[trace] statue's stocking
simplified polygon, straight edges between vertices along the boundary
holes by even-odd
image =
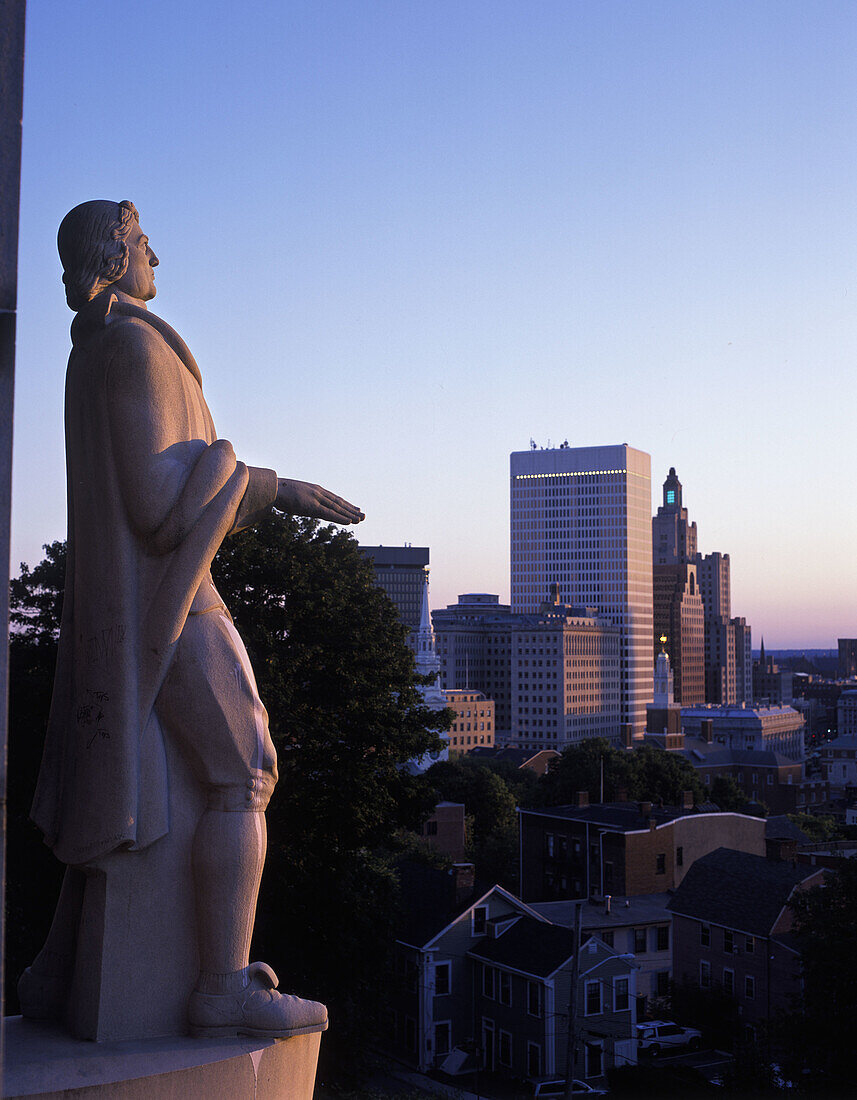
[[[245,984],[244,970],[249,964],[249,952],[259,888],[266,851],[266,826],[264,812],[226,811],[208,809],[200,819],[193,843],[193,864],[200,962],[200,975],[197,988],[200,992],[214,994],[236,992]]]

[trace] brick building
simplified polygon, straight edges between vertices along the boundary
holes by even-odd
[[[444,689],[443,694],[449,708],[454,711],[455,717],[449,732],[449,756],[453,757],[470,752],[473,747],[480,746],[490,748],[494,747],[495,725],[495,703],[481,692],[465,689]]]
[[[589,805],[586,795],[580,795],[583,805],[519,810],[521,897],[530,902],[610,895],[614,898],[666,892],[677,887],[694,861],[717,847],[727,846],[761,855],[765,853],[765,820],[737,813],[697,812],[691,807],[656,807],[646,801]]]

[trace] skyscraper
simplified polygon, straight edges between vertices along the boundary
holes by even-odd
[[[636,735],[644,734],[647,703],[651,701],[653,681],[651,494],[650,455],[625,445],[570,449],[566,443],[559,448],[535,449],[510,454],[511,550],[511,604],[513,612],[535,613],[547,598],[552,584],[557,584],[560,604],[592,607],[620,630],[620,722],[631,724]]]
[[[418,647],[418,632],[420,628],[425,590],[428,582],[429,548],[406,545],[402,547],[390,546],[361,546],[360,550],[370,561],[374,569],[376,582],[386,593],[399,610],[400,616],[409,631],[408,644],[416,654]]]

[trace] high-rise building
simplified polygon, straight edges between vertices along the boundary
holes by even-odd
[[[443,688],[480,692],[495,700],[495,742],[531,750],[557,749],[596,735],[617,742],[620,735],[620,631],[605,617],[598,616],[593,608],[574,608],[560,604],[555,584],[550,598],[533,614],[514,614],[487,594],[460,595],[458,604],[433,612]]]
[[[672,466],[663,485],[663,501],[652,521],[653,556],[655,579],[655,636],[667,634],[667,649],[675,672],[677,697],[684,706],[693,705],[691,697],[685,698],[685,691],[692,691],[697,701],[726,705],[753,700],[751,633],[745,619],[731,617],[730,555],[718,552],[703,555],[699,553],[696,524],[689,521],[687,509],[683,506],[682,486]],[[688,665],[683,635],[696,629],[691,624],[695,614],[685,607],[690,591],[691,579],[677,572],[669,590],[671,571],[679,570],[683,564],[696,569],[696,586],[703,606],[702,681],[696,664],[699,648],[695,635],[693,643],[693,666]],[[680,671],[681,664],[686,666],[693,686],[685,688],[685,678]],[[703,694],[699,695],[701,681]]]
[[[697,554],[697,535],[696,522],[689,523],[687,510],[682,503],[682,486],[676,475],[675,467],[671,467],[667,478],[663,486],[663,501],[652,521],[653,545],[653,561],[655,565],[669,565],[682,564],[693,561]]]
[[[376,582],[386,593],[398,609],[402,621],[409,630],[408,644],[416,654],[424,594],[427,582],[429,559],[428,547],[361,546],[360,550],[370,561],[374,569]]]
[[[838,641],[839,675],[841,679],[846,679],[857,677],[857,639],[851,638],[840,638]]]
[[[591,607],[620,630],[620,722],[631,724],[636,735],[644,735],[647,703],[651,701],[653,678],[651,494],[650,455],[626,445],[574,448],[566,446],[511,453],[510,460],[511,541],[511,603],[513,613],[535,613],[546,599],[552,584],[556,584],[561,605]]]
[[[667,640],[665,644],[673,672],[676,700],[684,706],[705,702],[705,638],[703,602],[697,581],[697,567],[693,562],[678,564],[656,564],[653,571],[653,626],[655,643],[664,635]]]

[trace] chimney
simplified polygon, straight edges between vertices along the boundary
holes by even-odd
[[[682,791],[682,809],[688,810],[692,810],[694,805],[693,792],[689,790]]]
[[[618,787],[616,791],[616,801],[621,802],[627,802],[628,798],[628,793],[626,787]]]
[[[473,863],[455,863],[451,870],[453,877],[455,892],[455,903],[459,904],[472,894],[474,888],[475,878],[475,868]]]
[[[639,802],[639,812],[643,817],[647,817],[651,815],[653,807],[652,801],[648,801],[644,802]]]
[[[578,808],[589,807],[589,797],[588,790],[580,790],[576,792],[575,804]]]
[[[713,719],[702,719],[701,724],[701,737],[703,741],[709,744],[713,742]]]
[[[629,723],[624,723],[621,727],[621,740],[623,748],[628,749],[632,748],[633,732],[633,726]]]

